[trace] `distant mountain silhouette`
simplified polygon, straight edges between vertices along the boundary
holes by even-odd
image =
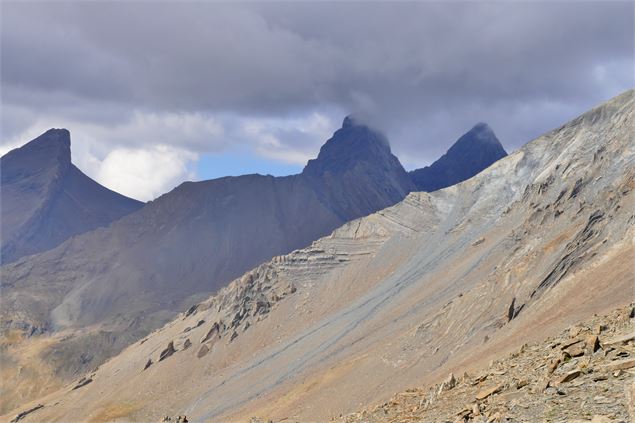
[[[479,123],[458,139],[442,157],[429,166],[409,172],[410,176],[418,191],[432,192],[461,182],[470,178],[500,159],[508,155],[490,127],[484,123]]]
[[[70,134],[66,129],[51,129],[22,147],[11,151],[0,159],[1,179],[1,195],[2,263],[8,263],[21,257],[50,249],[58,245],[72,236],[104,226],[142,207],[143,203],[123,196],[100,185],[85,175],[71,163]]]

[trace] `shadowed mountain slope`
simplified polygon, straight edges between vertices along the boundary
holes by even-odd
[[[387,400],[395,392],[446,378],[450,371],[460,375],[520,347],[523,343],[538,341],[578,321],[632,302],[634,242],[635,150],[632,142],[634,110],[633,91],[629,91],[540,137],[466,182],[433,193],[413,192],[396,205],[351,222],[306,247],[260,265],[101,366],[80,380],[38,401],[22,405],[20,411],[43,405],[23,421],[82,421],[104,415],[132,421],[156,421],[162,416],[188,415],[189,421],[249,421],[251,415],[274,420],[325,421],[369,404]]]
[[[22,147],[11,151],[0,159],[1,187],[1,230],[2,235],[1,260],[3,264],[11,262],[21,257],[51,249],[71,237],[104,226],[142,207],[143,203],[118,194],[100,185],[85,175],[71,163],[70,134],[66,129],[51,129]]]
[[[458,139],[445,154],[431,165],[426,167],[409,172],[410,176],[418,191],[432,192],[461,182],[470,178],[500,159],[508,155],[490,127],[484,123],[479,123]]]

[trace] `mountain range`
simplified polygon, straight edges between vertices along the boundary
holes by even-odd
[[[284,177],[249,175],[182,184],[170,192],[144,205],[112,193],[110,200],[99,194],[108,191],[83,175],[70,162],[70,135],[66,130],[51,130],[2,158],[11,166],[6,178],[3,165],[3,192],[10,183],[13,197],[8,197],[7,221],[20,212],[13,203],[28,204],[30,184],[19,175],[40,174],[43,196],[55,197],[57,208],[44,209],[37,224],[25,224],[27,231],[38,232],[44,240],[45,234],[70,222],[82,222],[90,207],[74,207],[86,198],[99,198],[90,204],[107,216],[115,215],[122,202],[131,206],[116,218],[91,228],[61,233],[47,251],[2,262],[3,307],[0,311],[0,327],[4,333],[19,333],[28,335],[3,351],[3,360],[29,370],[14,374],[5,372],[4,379],[12,381],[14,388],[3,396],[3,412],[38,393],[48,391],[96,366],[128,345],[171,319],[179,312],[199,302],[245,272],[272,258],[309,245],[347,222],[396,204],[417,188],[392,152],[386,136],[348,116],[342,125],[322,147],[316,159],[310,160],[301,174]],[[463,145],[478,150],[495,143],[500,149],[496,155],[479,155],[480,166],[454,146],[446,155],[453,158],[438,166],[463,177],[472,176],[448,168],[463,165],[461,157],[470,159],[469,166],[475,173],[494,163],[504,151],[492,131],[484,136],[470,134],[483,129],[478,125],[461,138]],[[89,181],[91,185],[68,182],[60,189],[38,172],[44,162],[52,169],[65,166]],[[23,358],[24,347],[38,350],[36,357]],[[26,251],[30,240],[16,237]],[[442,187],[442,182],[430,183]]]
[[[448,375],[472,371],[503,355],[524,349],[521,345],[551,336],[580,321],[632,302],[634,241],[635,150],[631,139],[635,106],[632,90],[541,136],[467,181],[432,193],[412,192],[398,204],[345,224],[309,246],[261,264],[78,380],[42,399],[23,405],[22,410],[34,410],[24,421],[48,421],[100,419],[157,421],[163,416],[187,415],[190,421],[256,421],[265,420],[326,421],[369,404],[378,403],[411,386],[438,383]]]

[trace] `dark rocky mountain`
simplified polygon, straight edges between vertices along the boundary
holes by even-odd
[[[113,221],[142,207],[142,203],[114,192],[100,185],[84,174],[71,163],[70,134],[66,129],[51,129],[20,148],[11,151],[0,159],[1,179],[1,224],[2,236],[1,257],[2,263],[12,262],[21,257],[51,249],[71,237],[109,224]]]
[[[486,123],[479,123],[458,139],[454,145],[440,158],[431,165],[426,167],[409,172],[412,179],[418,191],[432,192],[461,182],[470,178],[500,159],[508,155],[491,128]]]
[[[383,134],[357,122],[350,116],[344,119],[342,127],[323,145],[317,158],[309,161],[302,173],[303,177],[318,195],[322,203],[327,204],[332,211],[345,222],[357,217],[364,216],[401,201],[407,194],[416,188],[398,160],[391,152],[388,141]]]

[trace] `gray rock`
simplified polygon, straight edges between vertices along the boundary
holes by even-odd
[[[158,361],[161,361],[173,355],[176,351],[174,347],[174,342],[170,341],[167,347],[162,351],[161,350],[160,356]]]

